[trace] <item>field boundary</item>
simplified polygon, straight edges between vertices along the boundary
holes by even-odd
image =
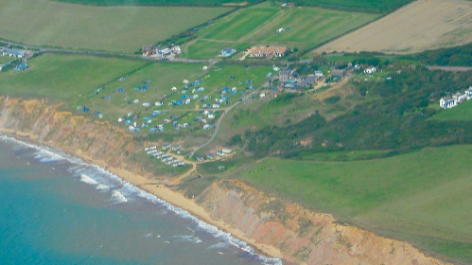
[[[390,14],[391,13],[385,13],[374,19],[364,24],[350,30],[340,35],[329,40],[323,42],[317,45],[302,52],[299,57],[301,57],[309,53],[314,51],[316,49],[328,43],[338,39],[346,35],[355,31],[368,25],[381,19]],[[339,52],[343,52],[341,51],[336,51]],[[412,2],[408,3],[409,4]]]

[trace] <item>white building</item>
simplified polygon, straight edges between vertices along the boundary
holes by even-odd
[[[470,88],[465,91],[465,96],[466,94],[467,100],[468,100],[472,99],[472,85]]]
[[[440,99],[440,107],[444,109],[448,109],[453,107],[457,105],[455,100],[454,100],[449,97],[444,97]]]
[[[364,71],[364,73],[369,74],[375,73],[377,69],[374,67],[373,66],[366,68]]]

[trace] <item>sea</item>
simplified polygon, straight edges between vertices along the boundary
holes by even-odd
[[[265,264],[269,265],[282,264],[280,259],[264,257],[255,252],[250,246],[227,233],[194,217],[186,211],[172,205],[138,188],[97,166],[89,164],[52,149],[22,142],[6,136],[0,136],[0,265],[18,264],[33,265],[37,264],[68,265],[76,264],[99,265],[149,265],[153,264],[178,265],[208,265]]]

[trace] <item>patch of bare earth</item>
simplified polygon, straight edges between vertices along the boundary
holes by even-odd
[[[448,47],[472,43],[472,1],[448,0],[419,0],[411,3],[388,15],[357,30],[324,45],[314,50],[315,53],[330,52],[336,51],[342,52],[376,51],[390,53],[411,53],[443,47]]]

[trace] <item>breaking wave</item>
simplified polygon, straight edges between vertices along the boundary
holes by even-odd
[[[187,211],[173,205],[149,193],[142,190],[130,183],[123,180],[114,174],[96,165],[86,163],[79,159],[71,157],[59,151],[53,150],[47,147],[39,146],[23,142],[7,136],[0,136],[0,140],[16,143],[36,150],[34,155],[35,159],[41,162],[68,161],[72,164],[69,168],[69,171],[79,178],[80,181],[89,185],[94,186],[97,190],[111,192],[111,202],[116,204],[129,202],[129,198],[137,197],[145,199],[153,203],[164,207],[169,212],[171,212],[182,218],[191,220],[196,226],[194,230],[189,228],[193,232],[197,230],[202,230],[223,241],[208,247],[214,249],[226,248],[232,246],[236,247],[257,258],[264,264],[271,265],[282,265],[281,259],[275,258],[268,258],[262,255],[258,255],[246,242],[240,240],[210,224],[206,223],[192,215]],[[197,243],[202,243],[199,237],[193,236],[180,236],[179,240]]]

